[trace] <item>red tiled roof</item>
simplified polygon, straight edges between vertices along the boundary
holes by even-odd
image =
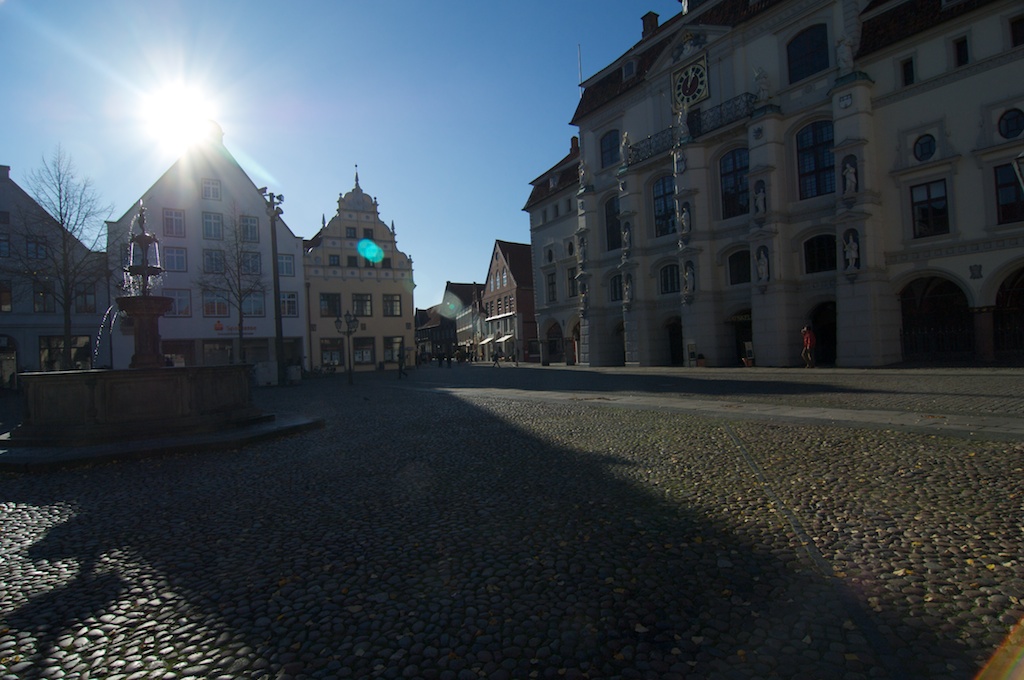
[[[574,115],[570,123],[576,125],[580,119],[640,84],[644,81],[646,74],[671,41],[671,37],[665,37],[638,55],[635,75],[627,80],[623,80],[622,69],[618,68],[613,70],[595,83],[585,89]]]
[[[861,43],[856,56],[860,58],[899,42],[907,38],[962,16],[998,0],[966,0],[946,8],[942,8],[942,0],[907,0],[863,22]],[[867,11],[883,4],[877,1],[870,4]]]

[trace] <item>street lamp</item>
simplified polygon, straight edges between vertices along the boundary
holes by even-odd
[[[344,333],[346,337],[346,348],[348,356],[347,365],[347,370],[348,384],[352,384],[353,380],[352,376],[353,370],[353,352],[352,348],[351,337],[359,326],[359,318],[350,311],[346,311],[344,317],[344,321],[340,317],[335,320],[335,328],[338,333]]]
[[[266,186],[257,190],[265,197],[267,205],[267,212],[270,223],[273,289],[273,302],[275,325],[275,357],[277,365],[278,381],[278,386],[285,385],[286,379],[283,338],[283,328],[281,312],[277,232],[277,218],[283,214],[283,209],[278,206],[284,199],[283,195],[267,191]]]

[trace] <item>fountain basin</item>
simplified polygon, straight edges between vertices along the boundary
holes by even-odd
[[[67,371],[19,374],[24,396],[24,417],[22,423],[9,434],[8,446],[73,446],[172,435],[194,434],[247,425],[273,417],[262,412],[253,405],[249,382],[250,367],[246,365],[167,367],[147,369]]]

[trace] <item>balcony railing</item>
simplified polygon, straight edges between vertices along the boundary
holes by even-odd
[[[691,139],[696,139],[715,130],[748,117],[754,112],[756,95],[749,93],[744,93],[707,110],[697,110],[689,112],[687,122]],[[674,127],[670,127],[629,146],[628,165],[636,164],[673,149],[676,137],[676,131]]]

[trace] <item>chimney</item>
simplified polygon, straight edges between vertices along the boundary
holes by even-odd
[[[575,152],[579,151],[579,138],[576,136],[572,136],[571,141],[571,147],[570,152]]]
[[[646,38],[657,30],[659,25],[659,15],[652,11],[644,15],[642,18],[643,27],[642,38]]]

